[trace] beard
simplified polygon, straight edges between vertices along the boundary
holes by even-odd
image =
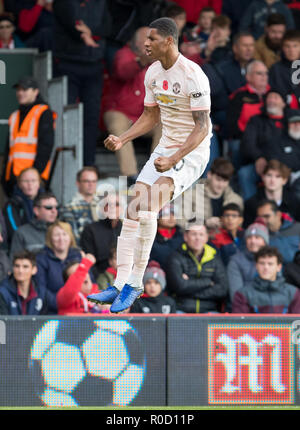
[[[268,48],[272,50],[272,51],[276,51],[280,50],[281,46],[281,40],[274,40],[272,41],[266,34],[265,38],[265,42]]]
[[[292,139],[296,140],[300,140],[300,130],[298,131],[292,130],[288,130],[288,134]]]
[[[282,110],[280,108],[273,106],[266,106],[266,110],[268,114],[278,116],[282,114]]]

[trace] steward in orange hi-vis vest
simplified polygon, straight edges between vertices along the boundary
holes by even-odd
[[[12,113],[9,118],[9,140],[6,151],[6,163],[3,178],[3,185],[7,194],[11,193],[18,177],[22,170],[29,167],[35,167],[39,172],[43,180],[47,182],[49,178],[51,164],[50,159],[54,143],[54,137],[55,121],[57,114],[51,111],[48,105],[42,99],[39,94],[34,103],[27,105],[19,105],[19,109]]]

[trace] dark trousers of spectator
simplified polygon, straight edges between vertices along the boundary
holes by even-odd
[[[66,75],[68,78],[68,104],[74,104],[78,102],[83,102],[84,130],[83,129],[84,146],[83,151],[84,157],[84,166],[95,165],[95,157],[98,133],[98,125],[103,82],[103,66],[102,62],[92,63],[81,63],[62,60],[58,62],[54,61],[54,76],[61,76]]]

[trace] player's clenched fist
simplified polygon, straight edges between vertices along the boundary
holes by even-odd
[[[120,149],[123,145],[122,141],[119,138],[119,137],[113,135],[109,135],[104,141],[104,146],[108,149],[112,151],[116,151]]]
[[[172,168],[174,164],[172,160],[168,157],[158,157],[154,162],[155,167],[158,172],[164,172]]]

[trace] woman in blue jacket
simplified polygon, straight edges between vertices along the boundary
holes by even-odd
[[[74,261],[81,261],[81,255],[80,251],[76,246],[76,242],[71,228],[69,224],[61,221],[57,221],[48,228],[46,236],[46,245],[42,251],[37,256],[37,269],[36,281],[40,288],[45,288],[48,306],[48,314],[57,314],[56,295],[58,291],[64,284],[63,276],[62,273],[67,262]]]

